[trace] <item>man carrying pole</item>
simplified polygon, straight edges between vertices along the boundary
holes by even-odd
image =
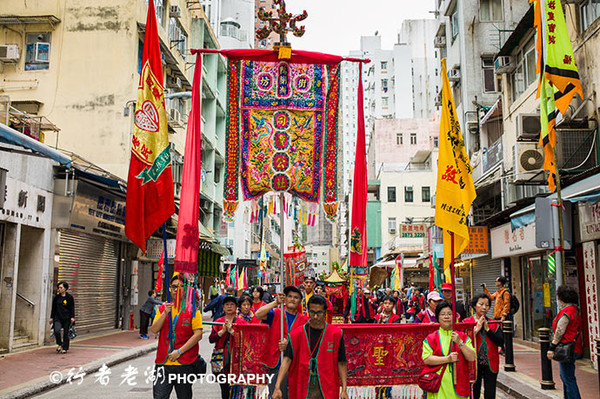
[[[447,283],[454,284],[454,257],[461,253],[469,241],[469,234],[467,219],[472,203],[476,197],[476,194],[472,178],[472,168],[465,147],[458,120],[446,70],[446,59],[442,59],[442,110],[440,123],[438,171],[436,190],[436,201],[435,224],[443,230],[444,254],[444,266]],[[452,314],[456,314],[455,290],[452,290]]]

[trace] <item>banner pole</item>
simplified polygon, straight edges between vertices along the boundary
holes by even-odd
[[[455,256],[454,239],[454,232],[450,232],[451,240],[451,252],[450,269],[451,273],[452,293],[452,331],[456,330],[455,329],[456,319],[456,306],[455,281],[454,260]],[[453,374],[453,381],[455,385],[457,382],[456,364],[455,362],[452,368]],[[452,343],[450,347],[453,347]],[[449,351],[452,352],[452,350]]]
[[[166,289],[167,297],[166,295],[167,302],[171,302],[170,288],[171,284],[169,276],[168,257],[166,227],[166,222],[162,225],[163,237],[164,267],[165,277],[163,287],[167,288]],[[168,337],[169,337],[170,348],[174,347],[173,346],[172,327],[172,313],[169,312],[168,316],[169,318],[169,333]]]
[[[283,210],[284,202],[284,194],[282,191],[280,194],[280,205],[279,209],[280,215],[280,276],[281,292],[283,292],[283,288],[284,281],[283,277],[285,272],[284,267],[284,222],[285,218]],[[281,311],[280,334],[280,341],[284,340],[284,322],[287,323],[287,318],[285,317],[285,313],[284,304],[281,304]],[[283,361],[283,352],[280,353],[281,364]]]

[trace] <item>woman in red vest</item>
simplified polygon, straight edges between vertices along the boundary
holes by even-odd
[[[471,301],[471,306],[474,311],[474,315],[464,320],[464,322],[473,322],[477,323],[474,329],[477,357],[477,377],[473,387],[473,398],[480,399],[482,380],[484,387],[484,399],[496,399],[496,383],[499,366],[499,348],[503,346],[503,335],[500,327],[500,323],[489,324],[489,319],[486,315],[490,308],[491,304],[491,300],[489,296],[483,293],[479,293]]]
[[[556,294],[560,310],[553,321],[553,330],[554,336],[547,355],[551,361],[558,343],[562,344],[575,343],[574,348],[574,356],[570,362],[559,362],[560,370],[560,376],[563,383],[564,395],[565,399],[580,399],[580,394],[575,375],[575,362],[576,358],[581,358],[583,351],[581,336],[581,326],[582,322],[578,307],[578,293],[571,287],[563,285],[558,288]]]
[[[246,324],[243,318],[237,317],[237,299],[233,296],[226,296],[223,300],[223,308],[225,315],[215,320],[215,323],[223,323],[223,325],[214,325],[209,338],[209,342],[215,344],[215,352],[222,350],[222,362],[214,362],[214,356],[211,360],[211,364],[214,374],[228,374],[230,366],[231,356],[231,348],[233,340],[234,324]],[[230,397],[230,386],[226,383],[220,383],[222,398],[226,399]],[[215,366],[223,368],[220,370],[214,370]]]
[[[440,389],[437,393],[427,392],[427,399],[457,399],[470,397],[471,392],[470,387],[468,362],[474,361],[476,357],[470,338],[464,333],[452,330],[452,306],[448,301],[443,301],[436,307],[436,318],[440,324],[439,330],[429,334],[423,342],[422,358],[425,364],[425,371],[443,373]],[[453,384],[454,374],[458,383]]]
[[[238,300],[237,304],[238,306],[238,317],[244,320],[245,322],[255,324],[260,323],[260,320],[256,319],[252,306],[253,304],[251,297],[247,295],[242,295]]]
[[[435,316],[435,309],[438,307],[436,306],[444,300],[437,291],[430,291],[427,296],[427,308],[424,309],[415,316],[415,323],[426,323],[428,324],[433,323],[437,323],[437,320]]]

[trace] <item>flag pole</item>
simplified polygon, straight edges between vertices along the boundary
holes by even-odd
[[[166,222],[162,225],[163,237],[164,269],[165,277],[163,286],[166,287],[167,298],[167,302],[171,302],[170,287],[171,281],[170,283],[169,273],[168,260],[167,243],[166,226]],[[168,312],[169,324],[169,333],[168,337],[169,337],[170,348],[174,347],[173,346],[172,327],[172,313]]]
[[[283,292],[283,285],[284,281],[283,278],[285,270],[284,269],[284,223],[285,217],[283,211],[284,197],[284,193],[280,191],[280,205],[279,209],[280,213],[280,276],[281,292]],[[281,307],[280,336],[280,341],[284,340],[284,322],[287,323],[287,320],[285,316],[284,304],[282,302]],[[280,355],[281,362],[283,362],[283,352],[281,352]]]
[[[557,257],[555,256],[556,289],[563,284],[564,278],[563,270],[564,260],[564,235],[563,214],[562,210],[563,206],[561,190],[561,184],[559,166],[555,163],[556,167],[555,181],[556,187],[557,199],[556,204],[553,204],[553,217],[555,244],[554,250],[559,252]],[[556,146],[553,150],[555,160],[557,160],[556,153]],[[556,245],[556,238],[558,232],[558,245]]]
[[[456,322],[456,306],[455,283],[454,258],[455,257],[454,250],[455,250],[454,243],[454,232],[450,232],[451,242],[451,251],[450,270],[451,274],[452,294],[452,331],[454,331]],[[455,385],[457,382],[457,376],[455,364],[458,362],[458,358],[457,361],[453,366],[453,381]],[[452,350],[449,351],[452,352]]]

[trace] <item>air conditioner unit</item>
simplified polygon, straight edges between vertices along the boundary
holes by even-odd
[[[34,61],[40,63],[49,63],[49,61],[50,43],[44,42],[36,42],[34,46]]]
[[[556,163],[559,168],[574,171],[581,171],[590,169],[596,166],[596,153],[594,136],[597,134],[594,130],[586,129],[557,129]]]
[[[470,121],[466,122],[466,130],[471,133],[477,133],[479,130],[479,123],[475,121]]]
[[[391,234],[396,234],[396,230],[395,228],[391,228],[387,231]]]
[[[444,36],[436,36],[434,39],[434,47],[438,48],[442,48],[446,46],[446,37]]]
[[[169,16],[173,18],[179,18],[181,15],[181,10],[179,6],[175,5],[171,5],[169,9]]]
[[[515,182],[527,182],[543,180],[544,176],[543,169],[544,158],[543,149],[537,147],[537,143],[529,142],[517,142],[514,147],[515,163]]]
[[[449,81],[451,81],[455,82],[460,80],[460,69],[458,68],[454,68],[449,71],[448,76]]]
[[[515,68],[515,64],[513,58],[510,56],[500,56],[495,59],[494,64],[495,73],[497,74],[508,73],[512,72]]]
[[[517,140],[522,141],[538,141],[541,129],[540,120],[540,114],[519,114],[517,117]]]
[[[14,62],[18,60],[19,58],[19,49],[18,45],[10,44],[8,45],[0,45],[0,61],[5,62]]]
[[[180,123],[180,111],[174,108],[170,108],[172,109],[169,109],[169,119],[174,122],[179,123]]]

